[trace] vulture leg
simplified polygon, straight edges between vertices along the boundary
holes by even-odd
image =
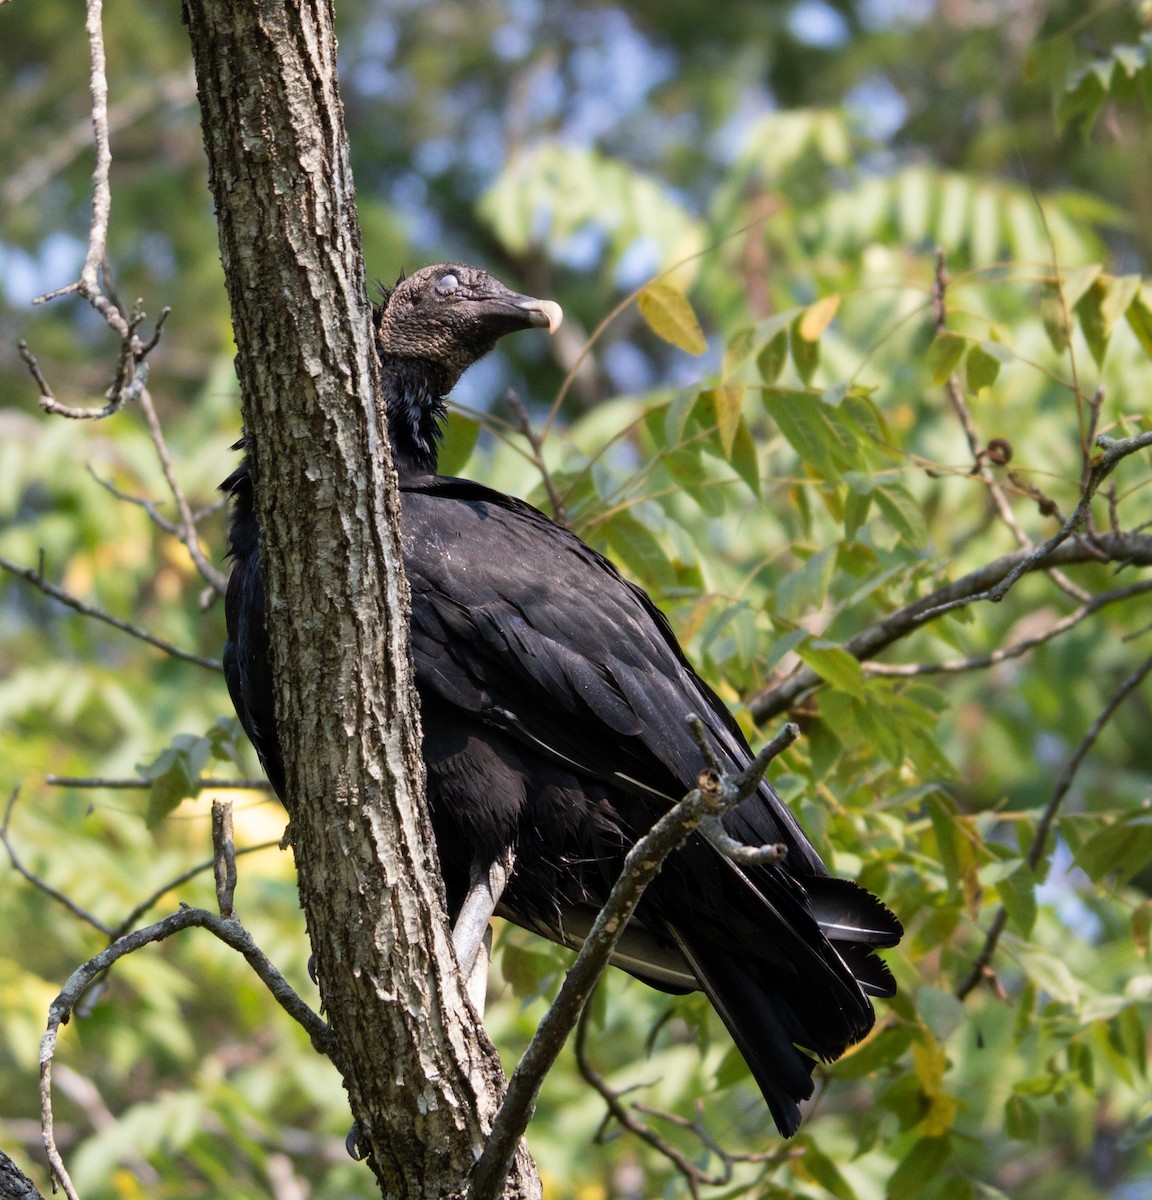
[[[513,854],[509,851],[486,867],[479,861],[473,861],[468,892],[462,904],[452,932],[452,940],[460,968],[467,982],[466,986],[475,1007],[482,1012],[488,965],[488,948],[490,944],[489,923],[499,902],[512,867]]]

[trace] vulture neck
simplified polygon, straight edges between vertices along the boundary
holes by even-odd
[[[381,388],[386,407],[388,426],[394,467],[400,480],[436,473],[439,446],[446,416],[445,396],[455,381],[444,367],[427,361],[385,354],[381,358]]]

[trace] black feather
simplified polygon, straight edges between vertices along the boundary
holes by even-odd
[[[446,351],[441,329],[382,328],[436,302],[435,282],[451,271],[482,299],[488,277],[456,266],[425,269],[397,285],[381,314],[382,381],[401,493],[404,561],[412,592],[412,649],[421,704],[430,804],[450,909],[462,902],[474,857],[490,862],[511,845],[517,859],[498,911],[515,922],[570,946],[579,943],[620,870],[624,854],[669,805],[692,788],[704,762],[684,718],[698,713],[726,769],[742,769],[753,755],[727,707],[693,671],[659,609],[606,559],[529,505],[475,483],[434,474],[444,395],[460,372],[510,329],[509,304],[459,306]],[[854,883],[832,878],[789,810],[766,782],[724,821],[731,835],[749,844],[782,842],[788,851],[781,863],[739,868],[697,835],[671,857],[646,894],[616,960],[632,974],[670,992],[705,989],[745,1058],[782,1133],[794,1133],[816,1059],[832,1060],[867,1033],[875,1020],[869,996],[894,994],[892,976],[872,950],[898,942],[901,925],[876,897]],[[225,668],[233,701],[277,792],[283,793],[285,773],[273,716],[273,692],[252,488],[245,463],[222,485],[234,498]],[[401,289],[423,288],[419,305],[394,305]],[[507,291],[491,280],[492,295]]]

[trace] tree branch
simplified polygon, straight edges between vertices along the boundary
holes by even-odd
[[[186,907],[156,923],[123,936],[74,971],[50,1006],[47,1029],[41,1040],[40,1059],[41,1126],[44,1145],[53,1176],[70,1200],[79,1200],[56,1143],[54,1131],[51,1091],[52,1066],[60,1027],[67,1022],[80,999],[94,980],[124,956],[190,927],[204,928],[242,954],[282,1008],[305,1029],[318,1053],[331,1057],[334,1049],[328,1025],[295,992],[238,921],[222,917],[202,909]]]
[[[85,0],[85,25],[89,47],[90,69],[91,116],[95,153],[92,181],[92,206],[86,255],[78,280],[38,297],[33,303],[41,304],[65,295],[80,294],[100,315],[118,337],[121,344],[114,381],[106,392],[107,404],[97,408],[67,406],[56,399],[26,342],[19,342],[20,353],[38,387],[41,407],[47,413],[77,420],[102,419],[118,411],[127,402],[138,398],[145,391],[148,375],[147,356],[156,345],[168,310],[164,310],[148,343],[142,341],[137,332],[146,317],[139,299],[127,315],[102,286],[101,276],[108,277],[107,241],[111,207],[110,171],[111,165],[107,74],[102,22],[102,0]]]
[[[756,757],[746,770],[728,777],[711,765],[701,772],[697,787],[663,815],[627,854],[623,868],[555,998],[510,1079],[505,1099],[496,1115],[468,1191],[467,1200],[498,1200],[514,1153],[532,1115],[543,1078],[551,1068],[580,1015],[598,979],[610,961],[616,945],[645,890],[668,856],[710,817],[717,817],[742,801],[756,789],[769,763],[799,736],[798,727],[789,723]],[[699,738],[704,737],[698,719],[688,718]]]
[[[43,565],[34,569],[23,567],[0,555],[0,568],[30,583],[45,594],[85,616],[101,621],[155,647],[172,657],[218,672],[223,672],[222,664],[216,660],[190,653],[148,632],[140,627],[116,617],[75,597],[43,579]]]
[[[935,663],[931,662],[908,664],[867,663],[864,667],[865,675],[896,678],[945,673],[955,673],[976,669],[984,669],[1018,657],[1064,633],[1105,607],[1152,591],[1152,579],[1140,583],[1098,594],[1039,633],[1006,647],[985,654]]]
[[[1081,765],[1115,712],[1124,701],[1152,671],[1152,657],[1149,657],[1127,676],[1109,699],[1063,768],[1051,796],[1040,817],[1026,860],[1031,871],[1035,872],[1045,855],[1049,835]],[[1007,908],[1001,904],[990,925],[982,949],[976,957],[969,973],[956,990],[957,997],[963,1001],[990,972],[990,965],[1007,923]]]
[[[173,531],[188,552],[201,575],[218,595],[226,593],[228,577],[212,564],[201,548],[196,522],[186,497],[176,477],[174,467],[151,396],[147,389],[142,389],[138,397],[148,425],[151,438],[171,493],[181,517],[181,522]]]
[[[1057,565],[1107,561],[1115,564],[1152,566],[1152,536],[1130,532],[1121,534],[1074,535],[1038,557],[1038,551],[1023,550],[1001,557],[878,620],[843,643],[843,648],[863,662],[947,611],[991,597],[992,591],[1014,574],[1013,582],[1025,572]],[[792,708],[802,697],[822,685],[824,679],[809,667],[801,667],[780,683],[764,691],[749,702],[749,711],[759,725]],[[1152,433],[1137,439],[1152,444]]]
[[[0,1200],[45,1200],[42,1195],[28,1178],[18,1169],[13,1161],[4,1152],[0,1150]]]

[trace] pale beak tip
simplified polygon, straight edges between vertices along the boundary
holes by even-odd
[[[533,314],[538,314],[545,319],[540,324],[546,323],[550,334],[555,334],[562,324],[563,318],[563,312],[561,306],[553,301],[532,299],[519,305]]]

